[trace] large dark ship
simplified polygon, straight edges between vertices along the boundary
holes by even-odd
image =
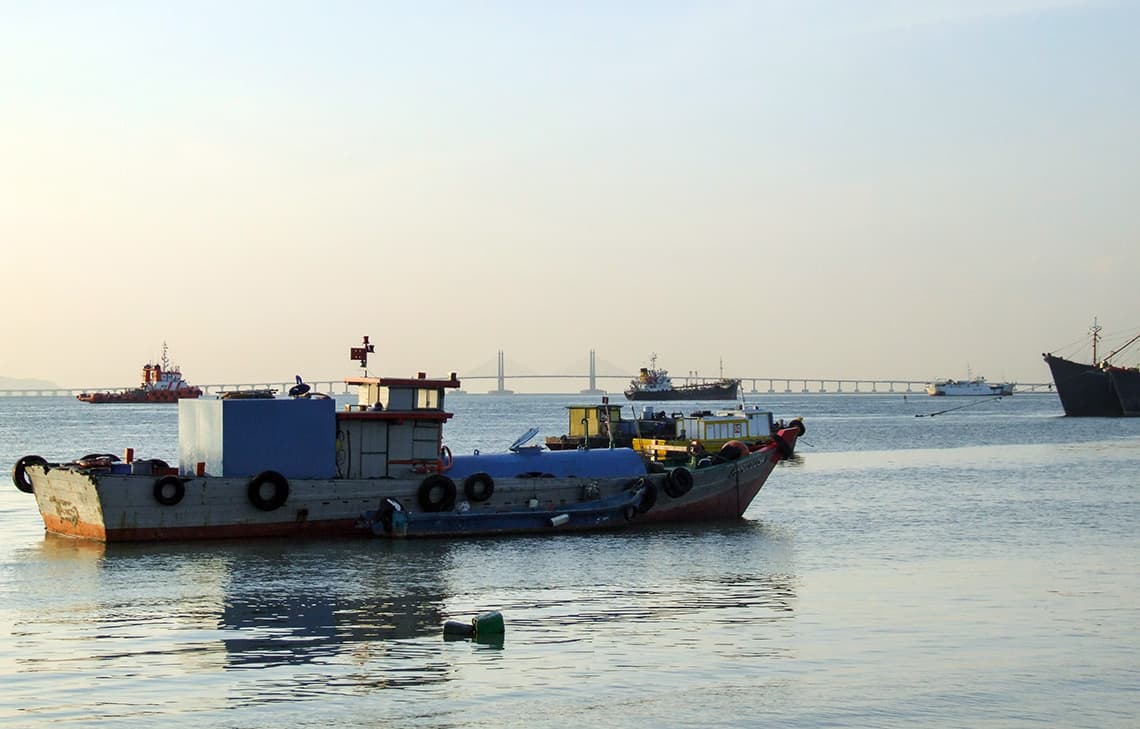
[[[1097,352],[1102,330],[1095,320],[1090,332],[1092,343],[1092,363],[1077,362],[1048,353],[1043,353],[1043,358],[1050,368],[1056,389],[1066,415],[1086,417],[1107,417],[1140,416],[1140,368],[1115,365],[1112,360],[1140,339],[1140,333],[1134,336],[1104,358],[1099,360]]]
[[[737,399],[741,380],[722,377],[716,381],[674,385],[666,369],[656,369],[656,354],[652,354],[650,367],[642,367],[638,376],[631,381],[630,386],[624,393],[627,399],[635,401],[729,401]]]

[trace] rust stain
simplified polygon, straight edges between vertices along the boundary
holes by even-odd
[[[52,496],[50,500],[54,508],[56,515],[61,522],[68,523],[74,528],[79,524],[79,508],[69,501],[61,499],[56,496]]]

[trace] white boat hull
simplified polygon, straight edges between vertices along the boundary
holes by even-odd
[[[926,388],[927,394],[933,396],[1004,396],[1013,395],[1013,383],[990,383],[984,382],[941,382],[928,384]]]

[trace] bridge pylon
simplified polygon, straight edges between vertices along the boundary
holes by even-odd
[[[596,355],[595,350],[591,349],[589,352],[589,365],[588,388],[580,391],[580,394],[587,395],[605,395],[607,391],[597,388]]]
[[[515,393],[505,388],[504,354],[502,350],[498,350],[497,379],[497,389],[489,391],[489,394],[506,395]]]

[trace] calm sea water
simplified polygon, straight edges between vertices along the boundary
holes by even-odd
[[[108,726],[717,727],[1137,727],[1140,720],[1140,419],[1066,419],[1052,395],[1023,395],[987,401],[892,395],[813,395],[755,396],[780,417],[804,416],[808,428],[796,461],[780,465],[740,523],[647,529],[607,535],[446,541],[236,542],[110,546],[46,537],[32,498],[7,484],[0,496],[0,726]],[[93,406],[56,398],[0,398],[0,461],[9,469],[21,455],[36,453],[53,460],[134,447],[137,456],[177,461],[177,412],[169,406]],[[581,396],[466,396],[451,397],[447,441],[454,452],[501,450],[532,425],[544,436],[565,432],[565,407]],[[501,645],[443,640],[441,625],[489,610],[502,612],[507,632]]]

